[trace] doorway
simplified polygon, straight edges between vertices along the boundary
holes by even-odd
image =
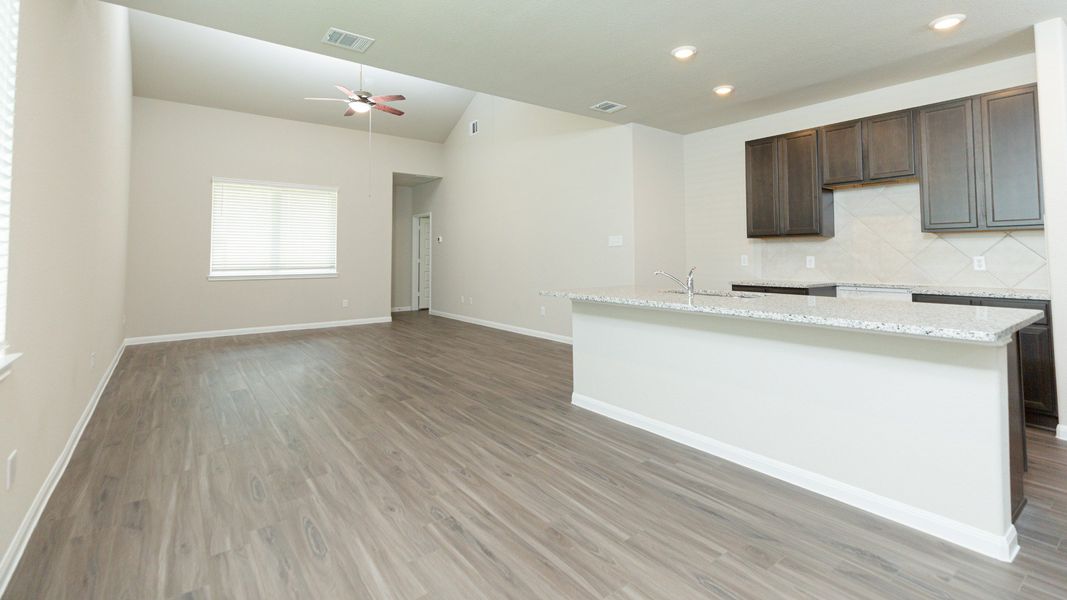
[[[413,214],[412,221],[412,283],[411,287],[412,293],[411,306],[416,310],[431,309],[432,285],[432,218],[431,213]]]

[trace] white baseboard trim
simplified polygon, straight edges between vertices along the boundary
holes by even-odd
[[[1061,440],[1067,440],[1067,424],[1058,424],[1056,431],[1056,437]]]
[[[1012,524],[1003,535],[997,535],[945,517],[779,461],[664,422],[659,421],[578,393],[572,393],[572,403],[577,406],[735,463],[753,470],[918,530],[987,556],[1006,562],[1013,561],[1019,550],[1016,530]]]
[[[414,309],[410,306],[404,306],[400,307],[392,307],[392,311],[390,312],[408,312],[413,310]]]
[[[137,345],[164,342],[246,335],[287,331],[304,330],[384,323],[392,322],[391,316],[347,320],[280,325],[205,331],[147,336],[126,338],[125,345]]]
[[[85,429],[95,411],[98,404],[126,347],[124,342],[117,350],[110,364],[92,394],[82,414],[76,423],[66,444],[35,497],[0,562],[0,597],[2,597],[50,498],[67,467]]]
[[[543,331],[525,328],[497,322],[451,313],[430,309],[430,314],[432,315],[510,332],[567,344],[572,344],[572,338],[570,337]]]

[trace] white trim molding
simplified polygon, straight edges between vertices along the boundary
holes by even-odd
[[[1067,440],[1067,424],[1058,424],[1056,431],[1056,437],[1061,440]]]
[[[1011,524],[1003,535],[996,535],[977,528],[942,516],[788,464],[607,403],[578,393],[572,393],[572,401],[574,405],[732,462],[755,471],[899,523],[1001,561],[1012,562],[1019,550],[1016,530]]]
[[[18,564],[36,526],[50,498],[68,465],[85,429],[91,418],[104,392],[125,349],[126,343],[121,343],[110,364],[92,394],[87,405],[74,427],[65,446],[57,459],[30,506],[5,553],[0,561],[0,596],[2,596]]]
[[[463,315],[439,311],[432,309],[428,312],[432,315],[496,329],[557,342],[567,344],[572,344],[572,337],[538,330],[520,327],[492,321],[480,319]]]
[[[373,324],[388,323],[392,320],[391,316],[334,321],[279,325],[191,332],[134,337],[125,339],[125,345],[137,345],[173,341],[177,341],[267,333],[340,327]]]

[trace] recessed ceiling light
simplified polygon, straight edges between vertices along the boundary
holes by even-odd
[[[966,18],[966,14],[949,14],[935,19],[929,23],[929,27],[937,31],[943,31],[953,29],[962,23]]]
[[[724,97],[730,95],[734,91],[734,87],[731,85],[719,85],[712,90],[718,95]]]
[[[671,51],[671,55],[677,59],[682,61],[687,60],[697,53],[696,47],[689,45],[681,46],[676,48]]]

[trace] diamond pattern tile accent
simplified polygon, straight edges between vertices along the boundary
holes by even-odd
[[[771,279],[832,280],[862,283],[942,284],[949,285],[1037,289],[1049,289],[1044,232],[1039,230],[934,234],[921,232],[920,190],[916,182],[838,190],[834,196],[836,237],[823,240],[765,240],[760,243],[762,277]],[[973,271],[971,256],[986,256],[987,272]],[[817,269],[805,269],[803,258],[808,255],[816,256]]]
[[[1007,236],[985,254],[988,272],[998,279],[1007,287],[1014,287],[1038,270],[1046,265],[1045,259],[1031,250],[1011,236]]]

